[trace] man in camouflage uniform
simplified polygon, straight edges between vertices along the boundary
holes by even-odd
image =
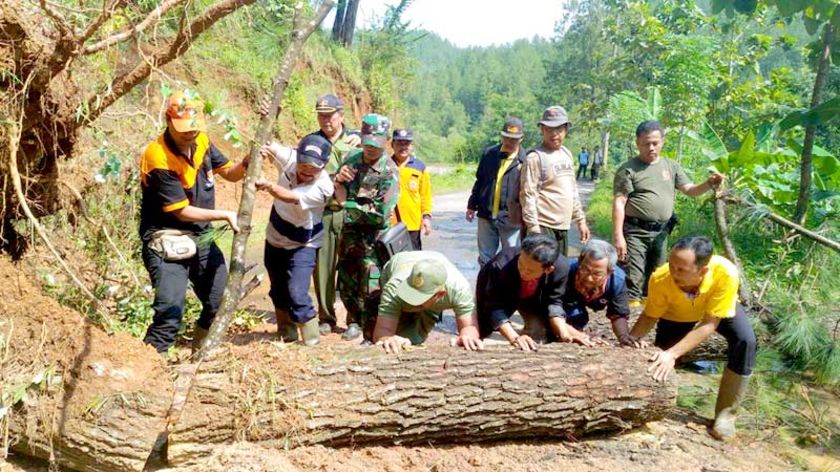
[[[363,118],[362,133],[362,149],[351,152],[345,160],[335,179],[336,189],[335,196],[337,201],[343,205],[345,216],[338,252],[338,284],[341,299],[347,311],[348,330],[341,336],[346,340],[356,339],[363,331],[367,342],[372,339],[373,321],[378,311],[380,263],[374,250],[374,243],[381,234],[391,226],[391,215],[396,205],[399,191],[398,180],[398,168],[385,152],[390,123],[387,117],[370,113]]]

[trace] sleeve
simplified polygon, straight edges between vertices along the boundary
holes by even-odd
[[[447,294],[451,292],[451,304],[456,318],[467,317],[471,317],[475,309],[474,295],[468,282],[464,278],[457,283],[450,287],[447,287]]]
[[[420,206],[420,211],[421,215],[432,215],[432,201],[431,178],[428,168],[425,168],[421,176],[420,187],[420,195],[421,199]]]
[[[272,142],[269,148],[270,151],[275,158],[271,161],[280,173],[284,172],[291,162],[296,162],[296,150],[290,147],[285,146],[277,142]]]
[[[399,319],[402,312],[402,303],[400,299],[396,294],[396,291],[400,281],[392,278],[388,283],[386,283],[381,292],[381,296],[378,311],[378,315],[394,319]]]
[[[232,166],[233,164],[213,143],[209,143],[205,159],[209,158],[213,170],[225,169]]]
[[[329,199],[333,195],[334,189],[332,181],[328,179],[320,180],[315,183],[310,185],[299,187],[293,190],[299,198],[299,204],[302,210],[307,211],[316,208],[324,208]]]
[[[631,171],[627,167],[622,167],[615,174],[613,185],[613,195],[622,195],[629,196],[634,190]]]
[[[562,262],[555,264],[555,269],[550,278],[551,283],[546,287],[547,295],[548,313],[549,317],[560,317],[565,319],[566,313],[563,300],[569,278],[569,265],[564,256],[561,257]]]
[[[685,185],[691,184],[693,182],[688,177],[681,165],[675,161],[671,161],[672,167],[672,171],[674,176],[675,184],[675,188],[679,188]]]
[[[379,190],[379,197],[378,202],[381,202],[378,209],[383,221],[389,221],[387,218],[391,212],[396,206],[398,202],[399,192],[399,180],[398,171],[394,171],[386,180],[382,187]]]
[[[527,155],[520,177],[520,199],[522,210],[522,215],[525,228],[529,231],[536,230],[539,226],[537,204],[538,193],[541,176],[540,156],[536,153],[532,153]]]
[[[662,288],[663,283],[651,276],[649,283],[648,290],[648,295],[644,309],[644,314],[650,318],[660,318],[666,314],[668,308],[667,291],[664,286]]]
[[[158,206],[165,212],[170,212],[181,209],[189,205],[189,200],[181,182],[176,172],[164,169],[153,169],[146,174],[145,182],[147,187],[150,191],[146,194],[153,199],[154,204]]]
[[[581,202],[577,184],[576,179],[572,178],[573,191],[572,212],[572,220],[577,221],[581,221],[585,220],[586,216]]]
[[[477,201],[478,197],[477,193],[478,193],[480,186],[480,176],[482,175],[483,165],[486,160],[487,151],[481,156],[475,174],[475,180],[471,190],[467,205],[467,209],[475,211],[479,210]]]
[[[608,300],[606,311],[606,315],[608,319],[613,320],[619,318],[628,318],[630,313],[629,304],[629,296],[627,290],[625,278],[617,276],[614,272],[613,278],[614,287],[613,285],[612,295]]]
[[[370,225],[384,227],[390,222],[389,215],[397,204],[399,193],[398,171],[394,171],[383,177],[383,181],[376,188],[359,188],[355,181],[350,183],[347,187],[347,199],[345,203],[346,221],[351,224]]]
[[[730,318],[734,317],[738,298],[739,280],[737,276],[734,277],[727,273],[726,276],[720,278],[715,285],[707,306],[705,315],[720,318]]]
[[[487,282],[484,288],[483,297],[486,302],[483,303],[483,309],[486,313],[480,313],[479,316],[488,316],[493,330],[496,330],[505,323],[509,321],[514,312],[506,307],[505,300],[509,297],[510,287],[506,287],[502,280],[502,268],[495,265],[490,265],[487,269]]]

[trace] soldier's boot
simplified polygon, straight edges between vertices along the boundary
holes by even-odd
[[[203,340],[208,336],[209,330],[196,325],[193,330],[192,349],[192,354],[200,350]]]
[[[307,346],[314,346],[320,343],[320,338],[318,318],[314,318],[304,323],[297,323],[297,326],[300,330],[303,343]]]
[[[736,373],[727,368],[723,372],[715,409],[715,419],[714,424],[711,430],[711,435],[718,440],[727,441],[733,438],[736,433],[736,418],[738,409],[747,389],[749,376],[743,376]]]
[[[357,338],[362,334],[362,330],[359,324],[355,322],[349,322],[346,330],[342,335],[342,339],[346,341],[353,340]]]
[[[277,335],[279,340],[286,343],[295,342],[298,338],[298,332],[297,328],[290,318],[288,312],[284,310],[276,309],[275,314],[277,322]]]

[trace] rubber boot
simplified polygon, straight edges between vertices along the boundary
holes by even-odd
[[[200,350],[203,341],[210,331],[197,325],[196,325],[193,332],[192,347],[192,354]]]
[[[715,408],[715,420],[711,431],[711,435],[718,440],[727,441],[733,438],[736,433],[736,417],[738,409],[747,389],[749,376],[743,376],[736,373],[727,368],[723,373]]]
[[[277,335],[279,340],[286,343],[290,343],[296,341],[298,338],[298,333],[297,328],[291,320],[288,311],[276,309],[275,314],[277,322]]]
[[[342,335],[342,340],[349,341],[358,338],[362,334],[362,330],[358,323],[351,322],[345,331]]]
[[[300,328],[303,343],[307,346],[314,346],[319,344],[320,339],[319,324],[317,318],[314,318],[304,323],[295,324]]]

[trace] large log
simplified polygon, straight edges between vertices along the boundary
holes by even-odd
[[[279,448],[318,443],[339,446],[380,443],[469,442],[528,437],[575,437],[587,434],[621,431],[661,418],[675,402],[675,386],[656,384],[646,371],[650,352],[617,348],[586,349],[571,345],[550,345],[528,354],[504,346],[473,354],[443,346],[420,348],[398,356],[387,356],[378,348],[286,349],[264,344],[246,350],[227,347],[202,364],[181,418],[169,435],[168,458],[171,465],[191,464],[210,454],[219,442],[248,441]]]
[[[679,359],[678,363],[686,363],[694,361],[716,361],[725,360],[727,355],[727,343],[724,337],[717,333],[714,333],[706,340],[694,349]],[[611,343],[616,343],[616,338],[612,331],[610,322],[606,317],[603,312],[597,313],[590,312],[590,321],[585,330],[589,335],[600,337]],[[652,346],[654,342],[655,334],[655,327],[643,339]],[[629,324],[631,328],[635,322],[637,316],[630,315]]]
[[[165,415],[171,401],[172,386],[163,361],[152,349],[125,333],[110,336],[75,312],[40,294],[37,289],[23,284],[20,276],[9,271],[10,263],[0,259],[0,286],[5,287],[0,302],[0,337],[6,344],[0,351],[0,378],[4,395],[13,391],[26,394],[4,415],[0,415],[0,428],[8,421],[9,442],[16,453],[41,458],[68,469],[91,471],[141,471],[159,435],[165,428]]]

